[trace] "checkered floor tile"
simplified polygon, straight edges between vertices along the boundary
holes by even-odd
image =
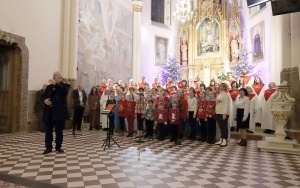
[[[231,140],[228,146],[223,148],[196,141],[184,140],[180,146],[175,146],[167,140],[160,142],[156,140],[148,140],[138,144],[137,139],[118,136],[113,137],[121,147],[114,145],[104,151],[102,145],[106,137],[106,133],[102,131],[81,131],[75,139],[68,129],[64,134],[63,148],[66,152],[62,154],[53,152],[47,155],[43,155],[44,147],[44,133],[38,133],[0,134],[0,180],[1,174],[34,182],[61,187],[137,187],[146,188],[157,187],[161,188],[168,187],[187,187],[208,188],[219,187],[223,188],[234,187],[274,188],[279,187],[300,187],[300,156],[262,152],[257,149],[257,141],[249,141],[247,147],[241,147],[235,144],[236,140]]]

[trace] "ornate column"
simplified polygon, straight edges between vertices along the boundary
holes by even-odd
[[[299,51],[300,47],[300,13],[294,13],[292,14],[291,15],[291,49],[292,67],[300,67],[300,55]]]
[[[257,146],[263,151],[283,153],[297,154],[300,155],[300,144],[295,140],[284,140],[287,135],[284,128],[288,121],[290,117],[293,107],[295,103],[295,99],[289,95],[289,87],[287,81],[283,81],[281,85],[278,86],[276,93],[272,96],[271,101],[271,109],[274,120],[276,132],[275,133],[275,137],[267,137],[262,141],[258,141]]]
[[[134,81],[138,81],[140,77],[140,72],[141,54],[141,17],[142,7],[143,3],[140,1],[134,1],[132,2],[133,10],[133,44],[132,42],[133,49],[133,53],[132,58],[133,66],[132,77]]]

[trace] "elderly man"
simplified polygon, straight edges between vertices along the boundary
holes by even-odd
[[[62,82],[62,77],[60,71],[55,71],[53,74],[53,79],[49,79],[49,85],[46,87],[43,99],[45,105],[44,110],[43,118],[45,123],[45,144],[46,150],[42,154],[47,154],[52,152],[53,133],[53,129],[55,128],[56,138],[55,140],[56,144],[55,148],[57,153],[62,153],[65,151],[61,149],[63,138],[63,128],[65,120],[68,118],[67,105],[67,96],[70,88],[70,84]]]

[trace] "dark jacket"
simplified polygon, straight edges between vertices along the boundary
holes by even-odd
[[[79,107],[80,105],[80,98],[78,89],[74,90],[73,91],[73,107]],[[86,106],[87,98],[86,92],[84,91],[82,91],[82,101],[84,104],[84,106]]]
[[[43,96],[45,91],[43,90],[45,89],[40,89],[42,90],[37,91],[35,104],[34,108],[35,112],[43,112],[44,107]]]
[[[49,97],[53,105],[49,106],[45,104],[44,110],[43,119],[45,122],[50,121],[63,121],[67,119],[68,119],[69,113],[68,115],[67,104],[67,96],[70,88],[70,84],[66,83],[62,82],[57,83],[59,84],[53,85],[51,84],[46,87],[45,92],[43,97],[43,101]]]

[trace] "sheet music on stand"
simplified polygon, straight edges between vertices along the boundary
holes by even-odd
[[[107,136],[102,146],[103,148],[104,146],[104,152],[106,148],[107,147],[111,148],[110,147],[115,144],[120,148],[119,144],[114,140],[110,132],[111,126],[110,128],[110,124],[107,117],[107,123],[109,127],[107,131]],[[108,104],[106,108],[107,109],[102,110],[101,113],[102,114],[109,116],[110,116],[110,115],[113,111],[116,105],[114,104]]]
[[[109,105],[105,108],[107,109],[102,110],[101,113],[104,114],[110,114],[108,113],[112,112],[113,108],[114,110],[115,104],[107,104]]]

